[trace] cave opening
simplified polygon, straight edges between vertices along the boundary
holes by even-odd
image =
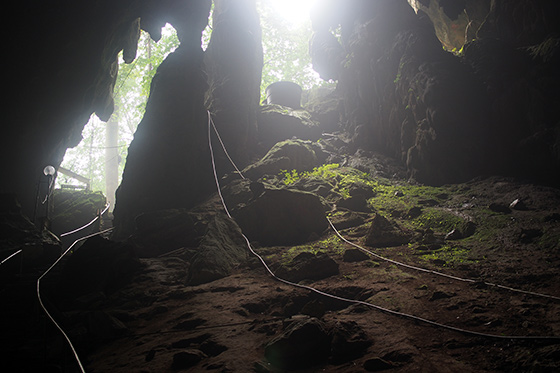
[[[103,121],[94,112],[81,132],[81,140],[77,146],[67,149],[57,174],[55,189],[89,189],[102,192],[107,198],[111,206],[115,206],[115,192],[122,179],[127,153],[137,127],[145,113],[146,104],[150,93],[150,85],[159,65],[180,45],[176,29],[168,22],[161,30],[161,39],[155,43],[146,31],[141,30],[136,57],[132,63],[125,63],[122,50],[118,56],[118,73],[113,93],[115,104],[115,110],[108,121]],[[307,93],[318,86],[331,91],[335,88],[335,81],[331,79],[323,79],[313,68],[309,51],[309,43],[312,36],[311,10],[318,4],[316,0],[295,1],[259,0],[257,4],[263,36],[262,43],[264,58],[260,88],[262,104],[266,102],[266,88],[271,84],[278,81],[289,81],[298,84],[304,91],[303,100],[307,101]],[[211,37],[214,5],[212,5],[208,25],[202,34],[201,43],[202,50],[206,51]]]
[[[334,88],[335,84],[333,79],[323,79],[313,67],[310,50],[310,42],[313,34],[311,14],[319,4],[316,0],[294,1],[266,0],[260,0],[257,5],[260,16],[262,31],[262,42],[264,59],[261,86],[261,101],[266,100],[266,89],[269,85],[278,81],[289,81],[300,85],[305,92],[318,87]]]
[[[132,63],[126,63],[123,56],[123,50],[118,53],[118,73],[114,87],[113,96],[115,109],[108,121],[103,121],[93,112],[82,131],[80,143],[75,147],[67,149],[57,174],[55,189],[90,189],[95,192],[100,191],[105,195],[112,209],[115,204],[115,192],[121,181],[128,149],[138,125],[144,114],[150,91],[150,85],[158,67],[168,55],[174,51],[180,44],[177,36],[177,32],[171,24],[167,23],[161,30],[162,38],[155,43],[147,32],[141,30],[136,57]],[[208,44],[209,35],[208,28],[203,35],[202,42],[203,47]]]
[[[560,150],[558,14],[546,0],[317,0],[329,18],[317,30],[324,43],[309,65],[289,39],[297,15],[309,24],[308,13],[275,7],[273,0],[204,0],[118,1],[101,0],[91,3],[61,1],[40,6],[16,4],[27,22],[8,47],[17,58],[9,69],[8,88],[7,145],[2,147],[6,166],[1,203],[0,289],[6,301],[1,310],[8,371],[73,371],[64,342],[36,304],[44,299],[91,371],[158,371],[181,370],[266,371],[315,369],[330,372],[374,371],[387,368],[437,370],[443,362],[450,371],[558,370],[560,347],[546,342],[560,340],[557,312],[560,235]],[[112,216],[104,216],[105,196],[69,206],[72,213],[52,214],[48,209],[52,177],[68,147],[75,146],[81,136],[83,149],[74,164],[85,169],[84,176],[103,174],[107,162],[127,159]],[[265,110],[275,105],[263,104],[267,75],[273,80],[295,80],[312,65],[322,79],[337,81],[332,99],[298,109]],[[181,44],[160,65],[149,63],[136,73],[145,56],[135,51],[140,27],[153,35],[154,45],[164,43],[166,21],[176,29]],[[107,144],[104,132],[116,103],[115,121],[138,110],[126,142],[123,133]],[[135,97],[124,103],[117,97],[130,85],[144,90],[144,78],[153,72],[144,113]],[[322,352],[310,360],[277,353],[284,345],[309,347]],[[38,173],[49,190],[36,199],[43,208],[31,222],[27,217],[33,200]],[[454,21],[462,17],[481,34],[474,39]],[[295,44],[308,53],[308,27]],[[119,79],[114,65],[119,49],[125,49]],[[218,135],[241,171],[234,172],[223,150]],[[261,19],[269,5],[270,24],[287,26],[272,29]],[[272,280],[276,277],[302,285],[295,288]],[[213,37],[200,41],[208,21]],[[59,185],[78,183],[59,174]],[[313,288],[337,297],[328,299],[309,289]],[[488,339],[478,350],[471,341]],[[554,189],[532,180],[554,182]],[[86,239],[79,249],[73,238]],[[140,48],[153,41],[140,39]],[[20,38],[26,30],[35,37]]]

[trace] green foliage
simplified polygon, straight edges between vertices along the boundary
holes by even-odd
[[[320,240],[307,244],[290,247],[290,248],[282,253],[281,260],[282,264],[287,264],[291,262],[296,256],[304,252],[310,252],[315,255],[321,252],[328,254],[335,254],[342,255],[345,249],[344,242],[336,235],[330,235],[324,239]]]
[[[318,177],[326,179],[334,178],[338,174],[332,170],[339,169],[339,164],[334,163],[332,164],[325,164],[319,167],[315,167],[312,171],[299,172],[295,169],[290,171],[286,170],[281,170],[280,175],[285,185],[290,185],[303,178]]]
[[[424,209],[421,215],[411,221],[412,227],[419,229],[431,229],[434,231],[446,233],[456,228],[462,224],[464,220],[458,216],[450,212],[437,208],[429,208]]]
[[[302,25],[293,25],[277,15],[270,0],[260,0],[258,4],[258,10],[261,16],[262,37],[264,58],[261,85],[261,100],[266,100],[265,91],[266,87],[275,82],[284,80],[294,82],[306,89],[318,86],[328,86],[332,84],[320,79],[318,75],[312,68],[309,52],[309,43],[312,33],[310,20]]]
[[[128,147],[133,138],[134,133],[145,112],[145,107],[149,94],[151,81],[158,67],[168,54],[177,48],[179,44],[176,32],[171,26],[167,25],[162,31],[162,37],[158,43],[153,42],[147,33],[142,32],[138,45],[137,58],[130,64],[123,63],[122,52],[118,55],[119,65],[119,72],[115,86],[114,98],[115,110],[110,121],[117,121],[119,125],[119,142],[117,146],[119,162],[119,175],[122,175]],[[62,162],[62,166],[90,179],[92,190],[106,193],[105,178],[105,164],[109,161],[105,156],[106,145],[105,141],[106,124],[100,120],[93,114],[82,132],[82,142],[74,148],[68,149]],[[75,179],[59,174],[57,178],[57,184],[75,184]]]
[[[129,64],[125,64],[122,58],[122,51],[119,57],[119,73],[116,84],[115,93],[115,102],[117,110],[114,115],[118,118],[120,125],[125,124],[128,132],[132,135],[144,114],[146,102],[149,95],[151,82],[157,70],[157,68],[163,61],[167,55],[174,51],[180,44],[175,29],[168,24],[162,31],[162,37],[157,43],[153,41],[147,33],[142,32],[138,45],[138,50],[137,57],[133,63]]]
[[[439,249],[424,253],[419,256],[422,260],[426,261],[435,262],[439,262],[438,265],[444,267],[471,262],[477,262],[470,257],[471,253],[469,249],[465,247],[456,245],[452,245],[448,244],[443,246]]]

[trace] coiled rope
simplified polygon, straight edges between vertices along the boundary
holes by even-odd
[[[330,298],[354,304],[360,304],[393,315],[409,319],[433,326],[468,335],[489,338],[505,340],[560,340],[560,336],[532,336],[502,335],[492,334],[474,331],[456,327],[444,324],[406,313],[396,311],[368,302],[357,300],[342,297],[319,290],[313,287],[292,282],[278,277],[269,267],[264,259],[257,253],[253,249],[248,238],[242,233],[241,233],[251,253],[258,258],[269,275],[276,280],[285,284],[310,291]],[[208,140],[214,176],[218,193],[225,211],[228,217],[233,220],[221,192],[221,188],[217,174],[211,139],[211,126],[217,131],[216,127],[213,122],[210,111],[207,111],[208,117]],[[443,274],[423,268],[412,266],[379,256],[367,250],[365,251],[374,256],[408,268],[419,270],[430,273],[443,275],[449,278],[462,281],[472,282],[476,281]],[[361,248],[345,239],[336,229],[327,216],[329,223],[338,236],[346,242],[356,247]],[[534,294],[554,299],[558,299],[556,297],[543,295],[535,292]],[[532,294],[532,292],[527,292],[522,290],[514,289],[523,293]],[[498,286],[508,290],[513,289],[503,286]],[[222,141],[222,146],[227,154],[227,151]],[[234,164],[235,170],[239,169]],[[229,156],[228,157],[233,164],[233,162]]]

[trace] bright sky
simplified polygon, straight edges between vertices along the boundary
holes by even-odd
[[[279,15],[286,19],[294,24],[300,24],[304,22],[309,20],[309,13],[312,6],[317,0],[270,0]]]

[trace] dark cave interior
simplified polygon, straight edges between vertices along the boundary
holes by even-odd
[[[181,45],[162,62],[152,82],[147,108],[130,146],[122,181],[117,191],[112,234],[88,239],[45,284],[49,307],[70,328],[87,360],[87,372],[190,370],[281,372],[287,370],[312,371],[554,371],[559,368],[558,336],[534,344],[508,341],[509,353],[500,355],[505,345],[483,343],[479,352],[475,337],[443,337],[445,342],[430,340],[429,352],[420,352],[424,329],[399,327],[398,336],[381,342],[374,325],[388,322],[380,316],[360,327],[361,305],[342,306],[274,283],[267,292],[254,285],[265,277],[245,246],[242,231],[283,276],[297,283],[324,285],[339,296],[386,302],[387,307],[415,313],[437,302],[446,302],[445,324],[452,321],[477,288],[443,284],[428,297],[422,292],[433,287],[412,276],[390,274],[395,282],[376,283],[368,291],[364,273],[384,267],[374,260],[345,259],[336,236],[325,236],[330,223],[366,246],[384,249],[399,247],[398,259],[408,259],[407,248],[463,278],[489,277],[492,266],[502,268],[495,278],[517,289],[526,285],[535,292],[553,295],[539,305],[525,298],[505,304],[497,293],[478,310],[482,316],[462,327],[502,326],[504,335],[560,336],[558,269],[560,265],[560,2],[541,0],[323,0],[311,15],[314,33],[309,46],[314,68],[323,79],[336,81],[336,88],[299,107],[299,95],[259,103],[263,52],[256,0],[214,0],[212,37],[206,51],[201,50],[201,33],[208,24],[212,0],[100,0],[85,2],[62,0],[54,2],[17,2],[8,13],[7,105],[4,125],[2,203],[1,295],[10,305],[3,310],[3,349],[13,352],[12,371],[78,371],[61,337],[49,327],[32,293],[37,278],[78,235],[60,239],[60,234],[95,217],[104,204],[102,196],[90,196],[79,209],[86,217],[64,217],[36,229],[38,195],[45,195],[45,165],[60,166],[66,150],[80,143],[82,129],[93,112],[103,121],[111,117],[120,50],[127,63],[134,62],[140,30],[147,31],[156,43],[166,22],[176,29]],[[236,328],[220,338],[199,328],[206,323],[242,325],[249,316],[255,324],[243,334]],[[150,341],[144,336],[164,329],[171,319],[187,337],[168,345],[163,335]],[[379,296],[392,286],[420,300],[402,304]],[[502,318],[517,306],[530,320],[521,329]],[[214,141],[215,159],[207,144],[212,122],[228,154]],[[234,220],[224,217],[216,191],[217,178]],[[315,345],[304,362],[287,344]],[[140,336],[123,344],[122,354],[113,342],[127,333]],[[240,179],[227,158],[232,157],[248,179]],[[211,303],[223,296],[232,309]],[[111,349],[130,360],[128,365],[111,355]],[[18,332],[20,323],[41,331]],[[472,253],[468,263],[458,261],[467,249]],[[19,249],[24,260],[7,259]],[[158,295],[165,293],[166,303],[156,306]],[[92,227],[99,232],[104,224],[100,218]],[[437,256],[452,247],[451,258]],[[483,349],[500,358],[481,357]],[[311,245],[298,255],[292,255],[302,245]],[[405,339],[399,350],[388,347]],[[356,285],[336,286],[353,279]],[[209,159],[215,160],[216,179]]]

